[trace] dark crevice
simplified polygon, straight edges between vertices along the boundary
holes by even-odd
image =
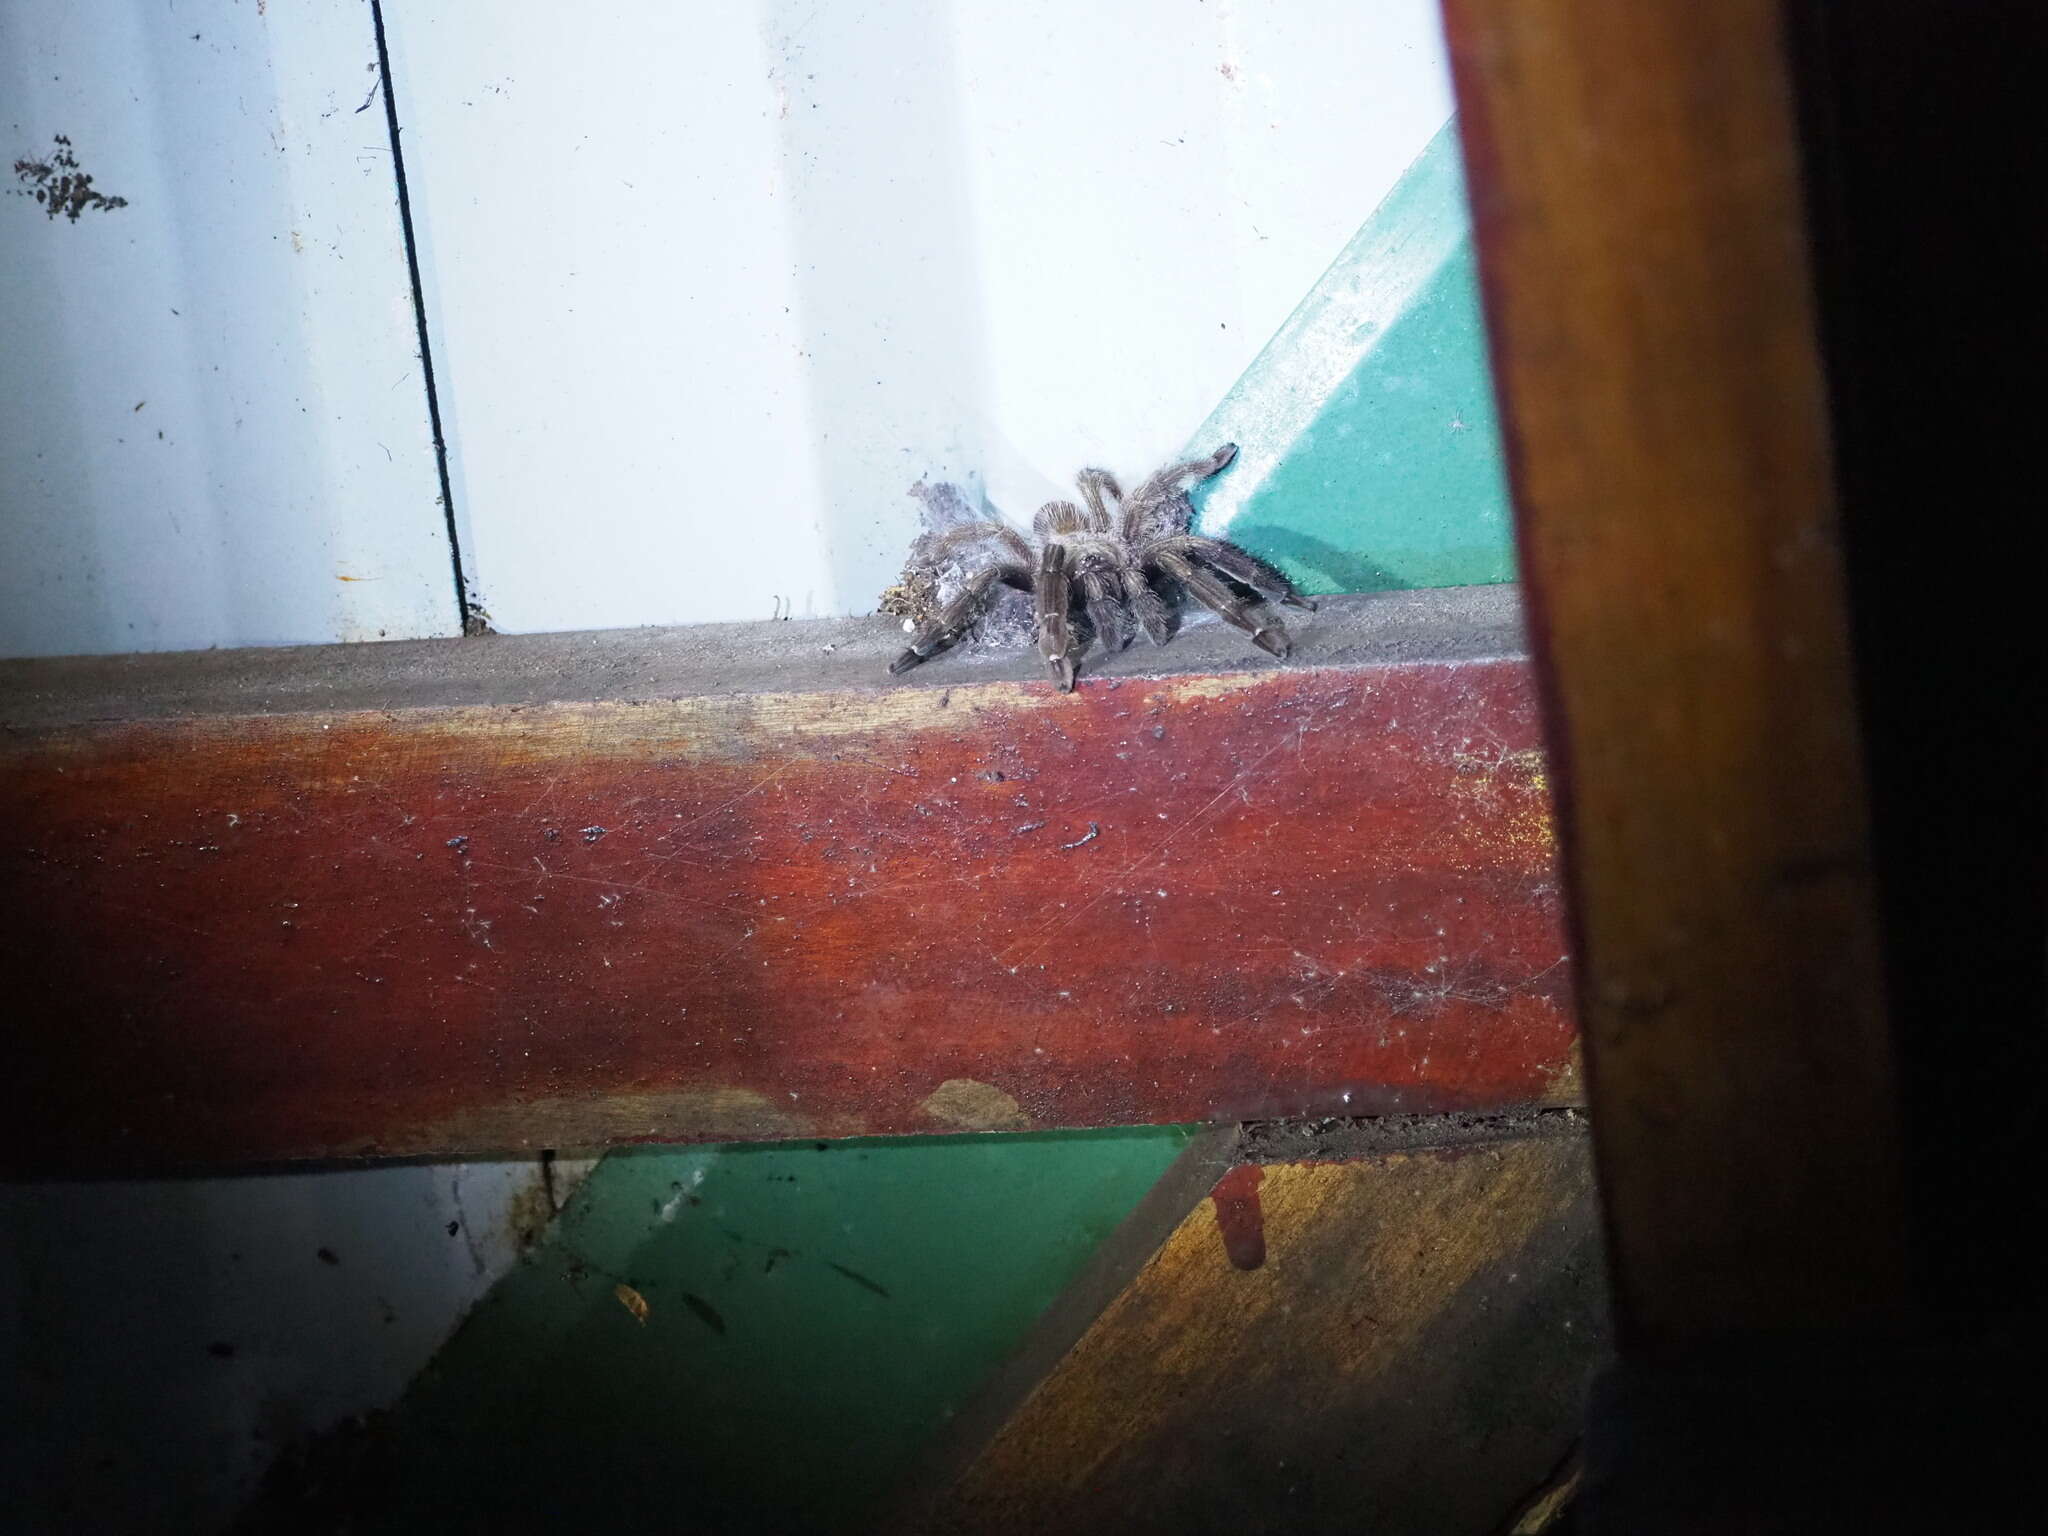
[[[371,0],[371,11],[400,218],[442,508],[448,542],[459,630],[466,635],[474,633],[479,612],[472,611],[455,509],[436,376],[431,350],[426,304],[419,263],[414,221],[389,58],[382,0]]]
[[[1574,1107],[1548,1107],[1514,1111],[1336,1117],[1250,1122],[1242,1125],[1238,1150],[1244,1161],[1255,1163],[1346,1161],[1393,1152],[1464,1148],[1508,1142],[1586,1135],[1589,1126],[1584,1112]]]
[[[2048,36],[2039,8],[2009,0],[1968,0],[1931,25],[1926,8],[1895,0],[1847,8],[1800,0],[1786,9],[1798,88],[1817,306],[1827,378],[1888,998],[1895,1037],[1917,1277],[1924,1306],[1954,1320],[2040,1315],[2037,1276],[2008,1243],[2013,1195],[2048,1178],[2048,1146],[2037,1130],[2048,1109],[2048,1033],[2040,1028],[2048,902],[2043,811],[2042,652],[2025,583],[2012,580],[2013,531],[2048,492],[2041,454],[2024,448],[2038,428],[2037,254],[2012,221],[2026,199],[2005,149],[2036,132],[2039,68]]]

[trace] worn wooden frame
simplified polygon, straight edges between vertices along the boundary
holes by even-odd
[[[17,1169],[147,1168],[331,1156],[448,1154],[635,1141],[1057,1127],[1559,1102],[1576,1094],[1568,983],[1538,724],[1512,588],[1333,599],[1307,626],[1294,664],[1274,667],[1217,624],[1094,668],[1072,697],[1051,689],[1022,655],[954,655],[890,683],[893,625],[863,620],[0,664],[0,900],[12,916],[0,937],[15,1022],[4,1091],[8,1165]]]
[[[1624,1340],[1633,1351],[1678,1351],[1729,1335],[1896,1322],[1905,1279],[1898,1092],[1886,1014],[1831,439],[1789,27],[1774,0],[1673,3],[1446,0],[1496,375],[1510,449],[1520,548],[1560,790],[1599,1163]]]

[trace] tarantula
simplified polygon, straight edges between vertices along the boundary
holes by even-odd
[[[1085,510],[1065,500],[1048,502],[1032,520],[1036,547],[1004,522],[982,521],[948,529],[929,553],[933,561],[963,544],[985,539],[996,549],[995,560],[975,571],[961,591],[921,625],[889,671],[897,676],[956,643],[988,609],[1004,585],[1036,594],[1036,644],[1062,690],[1074,688],[1076,660],[1087,644],[1070,623],[1076,587],[1095,636],[1108,654],[1129,646],[1134,616],[1155,645],[1164,645],[1173,633],[1173,617],[1160,587],[1186,591],[1275,657],[1285,658],[1292,648],[1288,632],[1260,599],[1266,593],[1303,610],[1315,607],[1283,574],[1228,542],[1187,532],[1193,509],[1186,486],[1223,470],[1237,455],[1236,444],[1224,444],[1207,456],[1171,464],[1144,480],[1127,497],[1110,471],[1088,467],[1076,477]]]

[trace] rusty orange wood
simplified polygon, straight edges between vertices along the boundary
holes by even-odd
[[[135,1167],[364,1154],[447,1154],[539,1145],[1096,1125],[1528,1103],[1571,1095],[1572,1040],[1546,784],[1510,594],[1482,592],[1342,600],[1314,622],[1297,667],[1245,664],[1224,635],[1197,630],[1063,696],[1029,677],[1027,658],[936,662],[916,687],[882,683],[885,625],[790,625],[194,657],[22,663],[0,667],[0,880],[13,1061],[1,1099],[14,1168]],[[748,661],[764,630],[780,649]]]

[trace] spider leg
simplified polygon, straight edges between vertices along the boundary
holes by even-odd
[[[1018,532],[1006,524],[989,520],[954,527],[936,536],[925,558],[935,564],[958,546],[980,539],[994,539],[1002,545],[1005,553],[1027,568],[1033,560],[1031,548]]]
[[[1153,586],[1142,565],[1136,560],[1127,558],[1120,569],[1126,605],[1136,616],[1152,643],[1164,646],[1172,636],[1172,618],[1166,603]]]
[[[1072,593],[1069,550],[1064,544],[1052,543],[1045,547],[1035,581],[1038,603],[1037,646],[1063,691],[1071,691],[1074,685],[1073,639],[1069,617]]]
[[[1235,443],[1225,443],[1208,455],[1178,462],[1160,469],[1138,486],[1123,505],[1123,531],[1126,539],[1134,541],[1148,532],[1176,531],[1185,526],[1184,515],[1176,504],[1186,500],[1184,486],[1193,480],[1207,478],[1220,472],[1234,460],[1238,451]]]
[[[1240,596],[1202,564],[1187,555],[1169,547],[1153,551],[1148,557],[1197,599],[1229,623],[1248,634],[1254,643],[1276,657],[1285,659],[1291,649],[1291,640],[1284,627],[1277,622],[1261,622],[1266,616],[1259,605]]]
[[[953,645],[983,615],[1001,585],[1006,583],[1029,591],[1033,583],[1025,567],[1006,563],[985,567],[969,580],[966,586],[913,634],[909,647],[889,666],[890,675],[899,675]]]
[[[1276,595],[1282,603],[1310,611],[1315,611],[1316,603],[1301,593],[1287,576],[1265,561],[1225,541],[1193,535],[1180,535],[1156,542],[1154,548],[1167,548],[1196,558],[1249,587]]]
[[[1234,460],[1238,451],[1236,443],[1225,443],[1207,455],[1174,463],[1162,468],[1149,477],[1132,493],[1131,500],[1152,500],[1179,489],[1186,483],[1216,475]]]
[[[1079,509],[1070,502],[1056,500],[1044,504],[1034,515],[1033,524],[1034,530],[1042,540],[1060,534],[1070,534],[1082,531],[1082,517]]]
[[[1107,552],[1093,552],[1083,556],[1075,563],[1074,574],[1081,588],[1087,612],[1105,654],[1112,654],[1128,647],[1131,637],[1130,613],[1123,603],[1118,569]]]
[[[1119,511],[1123,492],[1115,476],[1109,471],[1098,468],[1084,468],[1077,476],[1077,486],[1087,506],[1087,526],[1091,531],[1108,532],[1114,524],[1113,511]]]

